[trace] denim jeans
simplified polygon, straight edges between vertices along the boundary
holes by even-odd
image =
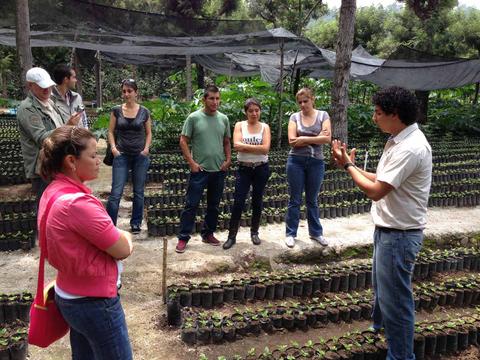
[[[130,222],[130,226],[140,226],[142,222],[144,205],[144,191],[147,174],[150,162],[150,157],[141,154],[133,155],[121,154],[113,158],[112,173],[112,186],[111,193],[108,199],[107,208],[107,212],[116,226],[120,201],[123,193],[124,187],[127,181],[130,170],[132,174],[133,196],[133,205],[132,214]]]
[[[406,231],[385,229],[377,227],[374,233],[373,274],[373,283],[375,298],[373,313],[373,328],[378,329],[384,327],[388,345],[388,351],[387,360],[414,360],[415,356],[413,352],[414,336],[415,309],[411,283],[415,260],[421,248],[423,240],[423,230]]]
[[[124,313],[118,296],[114,298],[94,298],[90,297],[71,300],[64,299],[55,294],[55,301],[62,315],[70,327],[70,340],[73,360],[129,360],[133,359]]]
[[[299,223],[300,213],[300,208],[302,201],[302,195],[304,189],[305,194],[309,235],[317,237],[323,235],[323,229],[320,223],[318,207],[318,195],[324,176],[325,168],[324,161],[316,158],[303,156],[289,155],[286,169],[289,188],[289,200],[286,218],[286,236],[291,236],[296,237]]]
[[[178,236],[179,240],[184,240],[188,242],[191,233],[195,224],[195,218],[197,210],[205,188],[207,188],[207,209],[201,232],[202,238],[215,232],[217,225],[219,211],[218,208],[223,191],[226,172],[222,171],[214,172],[201,171],[190,173],[189,181],[186,196],[186,202],[185,207],[181,214],[180,221],[180,230]]]
[[[229,237],[235,238],[237,233],[241,216],[250,187],[252,187],[252,207],[251,234],[258,234],[261,217],[261,213],[263,205],[263,195],[266,184],[270,175],[269,165],[266,162],[265,164],[255,167],[256,168],[239,165],[236,175],[235,191],[234,196],[234,202],[229,225]]]

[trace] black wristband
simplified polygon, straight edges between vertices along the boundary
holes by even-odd
[[[349,167],[354,166],[356,165],[352,164],[354,163],[348,162],[343,166],[345,168],[343,169],[347,171]]]

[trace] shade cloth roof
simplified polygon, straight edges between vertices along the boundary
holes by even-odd
[[[154,64],[163,69],[177,68],[185,65],[184,56],[191,55],[194,61],[215,72],[235,76],[249,76],[260,73],[263,79],[272,83],[278,82],[280,74],[280,43],[284,50],[284,69],[287,73],[299,68],[315,78],[332,78],[336,56],[334,51],[319,48],[309,41],[281,28],[267,30],[260,21],[204,19],[175,17],[96,4],[85,0],[36,0],[30,2],[31,30],[31,46],[36,47],[69,47],[93,51],[101,51],[105,59],[113,62],[139,64]],[[398,85],[413,90],[431,90],[457,87],[480,81],[480,59],[445,59],[401,47],[387,59],[376,58],[362,48],[355,49],[352,55],[351,78],[355,80],[367,80],[382,86]],[[1,0],[0,5],[0,45],[15,46],[15,0]]]

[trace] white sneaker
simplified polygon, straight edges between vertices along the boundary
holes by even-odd
[[[310,236],[311,239],[317,242],[323,246],[328,246],[328,244],[324,236],[321,235],[316,237],[314,236]]]
[[[285,244],[288,246],[286,247],[293,248],[295,244],[295,238],[292,236],[287,236],[285,240]]]

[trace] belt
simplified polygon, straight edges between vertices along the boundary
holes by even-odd
[[[379,226],[376,226],[376,229],[387,233],[396,232],[408,232],[423,231],[423,229],[408,229],[404,230],[400,229],[383,227]]]
[[[239,161],[238,164],[240,166],[255,168],[257,167],[268,163],[268,161],[254,162],[247,162]]]

